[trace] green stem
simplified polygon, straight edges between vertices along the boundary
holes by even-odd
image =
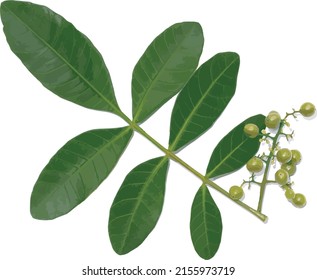
[[[260,194],[258,204],[257,211],[261,212],[262,211],[264,196],[267,184],[269,183],[273,183],[274,181],[268,179],[268,175],[273,157],[274,157],[274,150],[276,149],[280,135],[282,134],[283,128],[285,123],[284,120],[286,120],[287,115],[280,123],[278,130],[274,137],[272,138],[273,142],[272,143],[272,147],[268,157],[267,156],[266,162],[266,166],[264,172],[262,181],[260,184]]]
[[[147,139],[158,148],[169,158],[175,162],[179,164],[189,171],[197,177],[205,184],[213,188],[242,207],[243,208],[251,213],[262,221],[264,222],[267,220],[267,216],[256,210],[239,200],[232,200],[228,192],[215,183],[205,176],[203,175],[185,162],[175,154],[168,149],[167,149],[152,137],[145,131],[136,123],[128,118],[122,111],[120,114],[121,118],[126,121],[132,129],[140,134]]]

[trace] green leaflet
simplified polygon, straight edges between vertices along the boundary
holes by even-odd
[[[238,54],[230,52],[219,53],[206,62],[197,70],[177,97],[173,110],[171,120],[170,130],[169,149],[172,151],[177,151],[189,144],[210,128],[221,114],[235,93],[236,83],[239,66],[239,58]]]
[[[59,96],[65,99],[85,107],[98,110],[107,111],[120,114],[120,110],[117,104],[112,85],[110,76],[101,55],[88,38],[77,30],[74,26],[63,18],[46,7],[27,2],[17,1],[6,1],[1,3],[1,17],[4,27],[4,32],[11,49],[19,58],[32,74],[47,88]]]
[[[144,121],[173,96],[178,93],[185,84],[197,67],[202,50],[204,41],[202,28],[199,23],[193,22],[185,22],[175,24],[168,28],[153,40],[140,59],[137,63],[133,71],[132,83],[133,113],[134,121],[139,123]]]
[[[109,223],[108,227],[111,243],[114,250],[119,254],[125,254],[138,247],[146,238],[154,228],[158,220],[162,210],[164,199],[166,178],[169,160],[165,157],[161,157],[152,159],[141,164],[136,167],[127,175],[118,192],[114,200],[110,210]]]
[[[47,220],[56,218],[69,212],[87,198],[101,183],[110,173],[115,166],[130,140],[132,136],[132,131],[128,126],[123,128],[105,129],[99,129],[88,131],[77,136],[65,144],[51,159],[41,173],[34,187],[31,197],[31,213],[34,218]]]
[[[246,136],[243,130],[244,126],[249,123],[255,124],[259,127],[260,131],[265,128],[264,119],[265,121],[265,116],[261,115],[256,115],[247,119],[241,123],[229,132],[218,144],[215,148],[211,156],[207,169],[206,173],[206,177],[213,178],[220,177],[237,170],[245,165],[249,159],[255,155],[259,148],[260,144],[259,140],[260,136],[252,139]]]
[[[210,194],[208,188],[204,185],[202,185],[197,192],[193,201],[191,210],[190,227],[191,236],[192,242],[197,253],[200,257],[207,260],[212,258],[216,253],[220,245],[222,233],[222,224],[221,215],[217,206]]]

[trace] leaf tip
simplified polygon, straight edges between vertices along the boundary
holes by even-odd
[[[47,208],[43,207],[44,206],[36,202],[32,194],[31,196],[30,211],[30,213],[33,219],[40,220],[52,220],[58,217],[58,214],[57,216],[54,210],[54,212],[50,212]]]
[[[17,1],[7,0],[0,3],[0,12],[2,12],[4,8],[7,8],[15,6],[20,5],[23,3],[26,3],[22,1]]]

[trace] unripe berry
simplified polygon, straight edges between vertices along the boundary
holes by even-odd
[[[243,187],[237,186],[232,186],[229,191],[229,193],[230,197],[234,200],[239,200],[243,197],[244,193],[243,189],[241,188]]]
[[[285,148],[283,148],[279,150],[278,151],[276,155],[277,160],[281,163],[286,163],[290,161],[292,157],[292,153],[289,149]]]
[[[249,171],[253,173],[257,173],[262,171],[264,164],[263,166],[263,162],[260,158],[254,157],[252,158],[248,161],[246,166],[248,170]]]
[[[257,125],[250,123],[251,124],[246,124],[244,127],[244,132],[247,136],[251,138],[255,138],[259,133],[259,129]]]
[[[294,175],[296,171],[296,167],[295,163],[294,163],[291,161],[292,162],[284,163],[281,165],[281,169],[282,169],[288,172],[289,176],[293,176]]]
[[[267,116],[265,119],[265,124],[268,128],[275,129],[279,127],[281,121],[281,117],[279,113],[275,111],[271,111]]]
[[[291,159],[292,163],[297,164],[299,164],[301,160],[302,157],[300,152],[297,150],[291,150],[292,154],[292,158]]]
[[[309,117],[313,116],[316,110],[315,105],[309,102],[305,102],[307,103],[302,104],[299,111],[300,111],[301,114],[305,117]]]
[[[285,190],[285,197],[290,201],[292,201],[295,196],[295,194],[294,190],[289,187],[286,187]]]
[[[305,206],[306,204],[306,198],[303,194],[297,193],[292,200],[292,201],[294,205],[295,206],[299,208],[301,208]]]
[[[289,176],[288,172],[282,169],[278,169],[280,170],[276,171],[275,176],[275,180],[278,184],[283,185],[285,185],[289,180]]]

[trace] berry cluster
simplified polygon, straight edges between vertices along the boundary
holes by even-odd
[[[244,125],[244,132],[248,137],[253,138],[257,137],[258,135],[262,136],[260,141],[266,143],[269,148],[269,152],[253,157],[247,162],[246,167],[251,174],[249,180],[243,182],[240,186],[234,185],[229,190],[230,197],[234,200],[243,200],[244,194],[243,186],[247,185],[255,184],[261,187],[258,207],[258,211],[261,211],[263,201],[264,191],[267,184],[277,184],[284,190],[285,196],[294,206],[301,208],[306,205],[306,199],[304,195],[300,193],[295,193],[292,187],[293,183],[290,179],[295,173],[298,165],[301,161],[302,155],[297,149],[279,148],[279,139],[284,136],[288,140],[292,139],[294,131],[290,133],[285,133],[285,126],[290,127],[287,119],[290,115],[296,118],[298,114],[308,118],[313,116],[317,110],[311,102],[306,102],[301,106],[299,110],[295,110],[291,113],[286,113],[286,117],[282,119],[279,113],[275,111],[269,112],[265,119],[265,126],[268,127],[260,132],[257,125],[251,123]],[[279,167],[275,174],[274,179],[270,180],[268,177],[270,168],[272,166],[276,167],[276,162],[279,162]],[[262,181],[257,181],[256,177],[262,176]]]

